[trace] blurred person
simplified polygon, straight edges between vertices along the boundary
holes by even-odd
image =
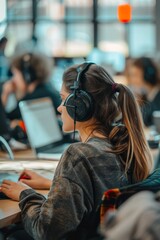
[[[127,240],[131,240],[135,239],[140,240],[160,240],[160,192],[154,193],[150,191],[143,191],[138,193],[137,193],[131,197],[124,203],[114,212],[110,211],[105,215],[103,224],[101,230],[104,236],[103,240],[115,240],[120,239]]]
[[[156,65],[153,61],[153,60],[147,57],[141,57],[132,61],[132,66],[131,64],[129,72],[130,70],[129,82],[130,86],[133,91],[137,96],[139,99],[139,103],[140,103],[143,117],[144,125],[149,126],[153,125],[153,117],[152,115],[154,111],[159,110],[160,110],[160,84],[158,70]]]
[[[36,98],[49,97],[52,101],[56,110],[60,103],[60,97],[58,92],[54,88],[54,87],[49,84],[48,79],[50,76],[52,64],[48,58],[42,55],[35,53],[24,53],[24,54],[14,57],[11,62],[11,67],[13,75],[12,79],[4,83],[1,95],[2,100],[4,107],[7,103],[10,94],[15,94],[17,100],[17,104],[15,108],[10,112],[6,114],[10,120],[21,119],[21,115],[19,107],[19,102],[25,100],[38,99]]]
[[[62,99],[62,102],[58,109],[61,114],[63,125],[63,131],[68,132],[78,130],[81,140],[81,142],[71,144],[68,149],[64,152],[61,158],[52,181],[41,176],[30,170],[24,170],[21,175],[23,178],[24,174],[29,179],[22,179],[17,183],[6,180],[4,180],[1,186],[1,191],[11,198],[20,202],[21,214],[24,227],[28,234],[37,240],[68,239],[74,239],[78,240],[93,239],[100,237],[97,232],[97,227],[99,224],[99,213],[98,209],[104,190],[127,185],[133,182],[138,182],[146,178],[150,174],[152,163],[152,157],[144,134],[141,116],[138,105],[130,89],[122,84],[116,84],[106,70],[102,67],[93,63],[84,63],[80,65],[75,65],[67,69],[63,75],[63,82],[60,94]],[[36,193],[35,189],[50,189],[47,199],[43,195]],[[16,234],[9,239],[19,239]],[[25,235],[23,232],[23,240]]]

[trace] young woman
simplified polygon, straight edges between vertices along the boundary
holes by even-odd
[[[71,144],[61,158],[52,181],[46,179],[29,170],[22,172],[28,175],[31,179],[21,181],[17,183],[5,180],[1,186],[1,191],[14,200],[20,201],[20,205],[24,227],[29,234],[36,240],[67,239],[90,239],[97,236],[97,227],[99,223],[99,218],[98,207],[100,203],[103,192],[108,189],[122,186],[145,179],[150,172],[152,163],[151,155],[144,135],[141,117],[137,104],[133,95],[127,87],[121,84],[116,84],[103,67],[88,62],[78,66],[73,66],[64,72],[61,93],[62,102],[58,109],[61,114],[63,125],[63,129],[66,133],[75,129],[79,132],[81,142]],[[35,192],[32,188],[39,189],[50,189],[47,199],[43,196]]]

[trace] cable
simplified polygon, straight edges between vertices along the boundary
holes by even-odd
[[[6,149],[9,156],[10,160],[14,160],[14,156],[12,151],[9,145],[5,139],[1,136],[0,135],[0,140],[3,144],[5,146],[5,150]]]
[[[75,138],[76,130],[76,106],[75,108],[74,121],[74,127],[73,138],[73,142],[75,142]]]
[[[75,142],[76,126],[76,122],[77,112],[77,106],[74,106],[74,127],[73,138],[73,142]],[[74,99],[76,99],[76,90],[74,94]]]

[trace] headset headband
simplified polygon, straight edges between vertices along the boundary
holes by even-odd
[[[74,82],[74,86],[70,88],[73,89],[71,90],[78,89],[80,87],[81,75],[82,75],[87,71],[90,66],[91,65],[96,63],[90,62],[86,62],[84,63],[78,67],[77,66],[76,72],[77,70],[77,77],[75,81]]]

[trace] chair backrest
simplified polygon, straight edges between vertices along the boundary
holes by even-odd
[[[160,190],[160,168],[158,168],[144,180],[140,182],[126,186],[120,188],[110,189],[104,192],[101,203],[100,208],[100,221],[102,224],[104,216],[109,210],[114,210],[116,209],[130,197],[134,194],[141,191],[149,191],[156,192]]]

